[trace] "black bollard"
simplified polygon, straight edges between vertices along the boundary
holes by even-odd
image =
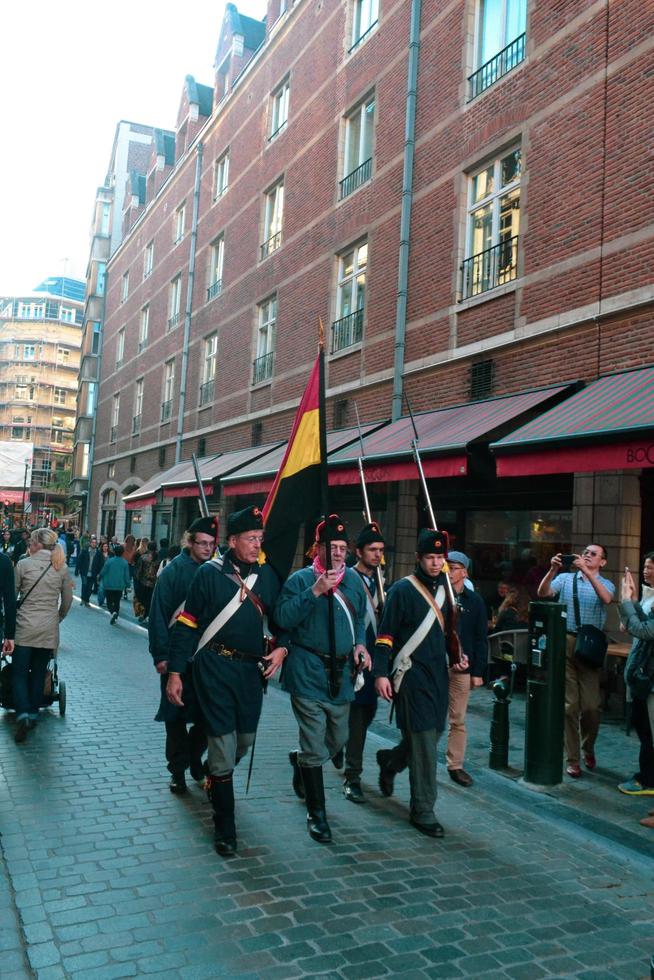
[[[490,744],[489,765],[490,769],[504,769],[508,767],[509,736],[509,706],[511,702],[511,685],[508,676],[502,676],[492,683],[493,696],[493,708],[490,732]]]

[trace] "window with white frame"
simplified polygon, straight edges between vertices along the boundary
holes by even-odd
[[[144,253],[144,264],[143,277],[144,279],[150,276],[153,270],[154,260],[154,241],[150,241],[146,246]]]
[[[21,345],[16,345],[16,358],[22,360],[27,361],[35,359],[36,346],[33,344],[25,344]]]
[[[361,342],[363,333],[363,327],[368,249],[368,242],[362,242],[342,253],[338,259],[338,279],[336,311],[338,316],[332,325],[331,353],[341,351]]]
[[[12,427],[11,432],[11,439],[15,441],[18,440],[24,440],[29,441],[31,438],[31,427]]]
[[[344,163],[343,172],[344,176],[340,183],[340,195],[341,199],[347,196],[364,183],[369,180],[372,174],[374,135],[375,100],[374,95],[370,95],[345,117]]]
[[[123,274],[121,282],[121,302],[125,302],[127,300],[129,293],[129,270]]]
[[[265,258],[281,246],[284,194],[284,181],[280,181],[265,194],[264,213],[263,242],[261,246],[261,257]]]
[[[45,315],[45,304],[41,303],[21,302],[18,305],[18,315],[20,318],[31,319],[42,319]]]
[[[173,239],[174,243],[180,242],[184,236],[185,226],[185,204],[183,204],[175,211],[174,220],[174,228]]]
[[[106,287],[106,263],[100,262],[97,266],[96,290],[97,296],[104,296]]]
[[[269,140],[273,140],[283,129],[286,125],[288,117],[288,113],[290,86],[289,80],[285,78],[284,82],[271,94],[270,112]]]
[[[462,268],[462,298],[466,299],[509,282],[517,277],[517,267],[520,209],[521,149],[518,147],[488,163],[470,175],[468,182],[468,199],[466,241],[466,256]]]
[[[135,388],[132,429],[132,434],[135,435],[139,433],[141,429],[142,414],[143,406],[143,396],[144,378],[136,379]]]
[[[115,442],[117,438],[120,408],[120,394],[114,394],[112,398],[111,417],[110,442]]]
[[[75,312],[74,308],[66,307],[62,305],[60,308],[59,319],[64,322],[71,323],[75,323]]]
[[[57,349],[56,356],[57,364],[64,366],[67,366],[70,362],[71,349],[59,346]]]
[[[79,476],[83,479],[88,477],[90,450],[90,443],[82,443],[82,458],[80,464],[80,469]]]
[[[211,402],[214,397],[216,368],[217,364],[217,348],[218,338],[216,333],[205,338],[204,343],[202,369],[202,379],[199,394],[199,405],[202,406]]]
[[[54,387],[54,404],[62,406],[66,404],[67,397],[67,393],[65,389],[60,387]]]
[[[146,305],[141,311],[140,323],[139,327],[138,350],[139,353],[143,351],[147,345],[149,329],[149,305]]]
[[[354,0],[353,5],[353,23],[351,51],[355,50],[359,45],[377,25],[379,13],[379,0]]]
[[[125,328],[121,328],[118,332],[117,336],[116,353],[116,368],[118,368],[122,365],[124,360],[125,340]]]
[[[168,329],[170,330],[177,326],[180,320],[181,298],[181,275],[177,275],[172,281],[170,285],[169,298],[169,308]]]
[[[207,290],[207,299],[210,300],[219,295],[222,290],[223,271],[224,259],[224,235],[221,234],[211,245],[210,250],[209,277],[209,284]]]
[[[277,297],[271,297],[258,305],[258,316],[256,350],[256,358],[254,362],[253,379],[253,385],[271,379],[273,372],[276,332],[277,308]]]
[[[59,429],[51,428],[51,442],[57,444],[63,444],[65,440],[66,434],[63,430]]]
[[[89,381],[86,386],[86,410],[85,414],[90,417],[94,415],[97,403],[97,382]]]
[[[169,421],[172,415],[172,410],[175,376],[175,358],[165,361],[164,369],[163,399],[161,413],[161,423]]]
[[[222,196],[228,189],[229,169],[229,150],[226,150],[216,162],[214,170],[214,201]]]
[[[527,0],[478,0],[476,12],[474,65],[476,70],[469,77],[469,100],[473,99],[522,62],[525,56]]]
[[[102,235],[108,235],[110,231],[111,205],[105,202],[102,206],[100,228],[99,233]]]
[[[27,401],[34,401],[36,396],[36,386],[33,384],[21,384],[23,383],[15,385],[15,396],[16,400]]]

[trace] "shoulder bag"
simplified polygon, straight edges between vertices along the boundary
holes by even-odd
[[[585,665],[599,670],[604,664],[608,642],[606,635],[602,630],[590,624],[582,625],[580,621],[580,609],[577,584],[577,573],[574,573],[573,582],[573,602],[577,631],[574,653],[575,658]]]

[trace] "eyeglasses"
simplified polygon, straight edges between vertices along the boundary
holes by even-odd
[[[596,551],[588,550],[590,549],[585,549],[583,553],[584,556],[589,556],[594,557],[601,556],[601,553]]]
[[[248,543],[256,543],[261,544],[263,541],[263,535],[243,535],[241,539]]]

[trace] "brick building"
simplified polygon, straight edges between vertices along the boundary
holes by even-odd
[[[107,295],[90,514],[93,525],[123,531],[133,522],[157,537],[180,529],[195,506],[188,464],[192,451],[202,457],[213,510],[263,499],[316,351],[319,317],[328,327],[327,389],[334,505],[358,522],[361,497],[354,480],[355,410],[372,428],[365,441],[374,511],[388,530],[395,575],[410,563],[416,528],[424,520],[403,412],[403,387],[419,417],[421,440],[439,520],[474,557],[476,577],[486,589],[501,575],[521,578],[544,563],[554,548],[578,548],[592,535],[610,548],[610,569],[637,564],[641,544],[654,541],[641,501],[652,483],[647,446],[654,438],[653,383],[652,365],[654,178],[643,135],[651,128],[654,7],[643,3],[535,0],[454,0],[446,5],[414,0],[271,0],[265,25],[244,17],[229,3],[219,35],[213,89],[185,79],[175,132],[153,140],[149,162],[125,196],[121,243],[107,264]],[[595,448],[584,464],[549,453],[550,467],[537,469],[515,432],[568,402],[578,424],[542,435],[543,458],[564,431],[567,446]],[[625,384],[638,408],[599,428],[577,401],[587,386],[610,373],[617,376],[602,389],[609,404]],[[625,448],[603,467],[605,446]]]

